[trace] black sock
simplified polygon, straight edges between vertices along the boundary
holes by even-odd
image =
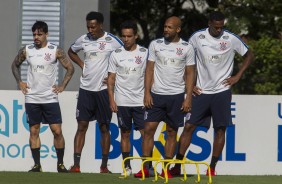
[[[64,152],[65,148],[54,148],[56,149],[57,159],[58,159],[57,162],[58,166],[60,164],[63,164]]]
[[[124,164],[125,168],[129,167],[131,170],[130,159],[127,159]],[[122,155],[123,159],[124,159],[130,156],[130,152],[122,152]]]
[[[219,157],[212,156],[211,163],[210,164],[210,168],[215,169],[217,163],[219,159]]]
[[[31,151],[33,159],[35,163],[35,164],[40,165],[41,165],[40,162],[40,148],[31,148]]]
[[[178,154],[177,152],[176,159],[181,160],[183,160],[184,157],[185,156],[179,153]],[[176,165],[173,167],[178,168],[180,169],[181,168],[181,164],[175,164]]]
[[[81,153],[74,153],[73,157],[74,155],[74,165],[80,166],[78,165],[80,165]]]
[[[106,168],[107,166],[108,158],[108,154],[102,154],[102,162],[101,166],[102,168]]]

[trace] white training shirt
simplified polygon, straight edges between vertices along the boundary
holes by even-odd
[[[191,43],[195,49],[196,53],[197,77],[197,86],[202,89],[202,93],[207,94],[213,94],[224,91],[230,88],[230,86],[224,86],[222,83],[223,81],[231,76],[233,71],[234,60],[235,51],[242,56],[248,51],[248,48],[239,37],[234,34],[224,30],[223,34],[218,38],[212,37],[209,33],[207,28],[202,30],[201,30],[194,33],[189,40],[189,43]]]
[[[151,42],[149,48],[149,56],[148,60],[154,62],[155,62],[154,69],[154,76],[153,83],[151,91],[156,94],[165,95],[172,95],[179,94],[185,92],[185,83],[184,79],[185,67],[191,65],[195,64],[194,60],[195,54],[192,45],[185,41],[181,39],[177,42],[169,42],[164,40],[166,39],[162,38]]]
[[[107,77],[108,63],[110,53],[123,45],[120,39],[113,35],[109,33],[105,32],[105,33],[102,37],[97,39],[98,40],[93,40],[92,36],[88,33],[81,36],[75,42],[71,47],[72,51],[76,52],[76,53],[83,49],[84,53],[84,64],[83,73],[80,79],[80,88],[90,91],[100,91],[106,89],[107,85],[102,82]]]
[[[117,106],[143,106],[144,90],[144,79],[146,64],[148,56],[148,50],[145,48],[137,45],[136,49],[132,51],[127,51],[122,47],[116,50],[111,54],[109,62],[109,67],[108,72],[116,74],[115,89],[115,99]]]
[[[53,90],[52,86],[56,84],[57,77],[58,71],[58,63],[56,58],[56,54],[57,46],[52,44],[48,42],[46,47],[37,49],[33,44],[26,45],[25,49],[26,51],[26,60],[28,65],[27,80],[27,84],[29,88],[27,93],[25,96],[25,103],[51,103],[58,102],[58,95],[51,90]]]

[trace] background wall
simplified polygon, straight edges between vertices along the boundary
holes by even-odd
[[[0,65],[0,89],[5,90],[13,90],[17,89],[17,85],[12,74],[11,69],[11,65],[17,53],[20,48],[19,41],[20,36],[19,29],[21,25],[20,19],[20,0],[10,0],[8,1],[0,1],[0,23],[1,21],[0,32],[1,32],[0,37],[1,42],[0,49],[1,60]],[[86,14],[90,11],[99,11],[103,13],[105,17],[104,26],[105,30],[109,32],[110,22],[110,0],[61,0],[64,4],[64,30],[64,42],[61,46],[66,52],[70,46],[78,37],[87,32],[86,26],[85,19]],[[81,73],[81,69],[75,65],[76,70],[74,75],[72,79],[69,83],[66,89],[67,90],[77,91],[79,87],[79,80]]]

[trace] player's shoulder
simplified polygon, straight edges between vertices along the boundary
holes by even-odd
[[[60,47],[53,43],[49,42],[47,44],[47,48],[51,50],[56,50],[54,49],[60,48]]]
[[[144,51],[144,53],[148,51],[148,49],[142,46],[138,45],[138,51],[143,53]]]
[[[22,48],[27,49],[34,49],[35,48],[35,44],[33,43],[29,43],[31,44],[27,44]]]
[[[107,32],[106,31],[105,41],[110,42],[116,41],[120,43],[122,43],[122,42],[118,37],[111,33]]]
[[[206,36],[207,32],[207,29],[209,28],[203,28],[205,29],[201,29],[196,31],[191,35],[190,40],[191,38],[196,39],[194,38],[201,39],[205,39],[207,35]]]
[[[225,29],[221,38],[225,40],[240,39],[241,40],[240,36],[239,36],[234,33],[230,31]]]

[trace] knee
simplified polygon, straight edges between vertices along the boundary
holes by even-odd
[[[125,140],[129,140],[130,138],[130,131],[129,130],[127,131],[123,131],[122,129],[121,134],[121,139]]]
[[[103,124],[102,123],[99,127],[101,134],[108,134],[109,132],[109,125]]]

